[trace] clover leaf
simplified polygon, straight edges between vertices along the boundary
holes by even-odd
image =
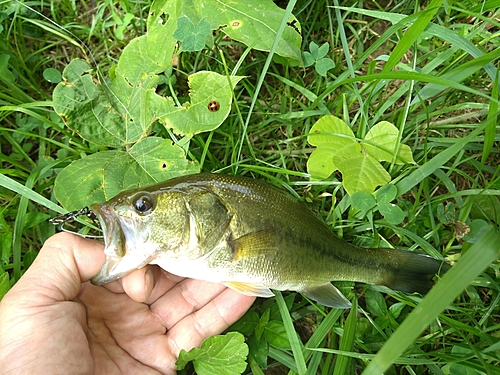
[[[335,67],[335,63],[329,57],[325,57],[328,52],[330,47],[327,41],[323,45],[319,46],[314,42],[311,42],[309,45],[310,52],[303,52],[303,58],[305,67],[315,65],[315,69],[318,74],[322,76],[326,76],[327,71]]]

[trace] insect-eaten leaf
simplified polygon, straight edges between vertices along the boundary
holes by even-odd
[[[247,367],[246,359],[248,354],[248,347],[244,340],[244,336],[237,332],[230,332],[225,335],[215,336],[209,338],[203,342],[200,348],[194,348],[187,352],[183,350],[179,353],[179,357],[176,363],[177,369],[180,372],[191,360],[197,374],[202,375],[228,375],[241,374]]]
[[[68,127],[76,132],[84,139],[98,145],[113,147],[128,145],[136,142],[148,135],[155,120],[155,108],[151,105],[156,94],[154,90],[159,76],[145,75],[140,83],[136,86],[132,86],[122,76],[118,75],[110,83],[103,85],[94,81],[91,68],[84,60],[75,59],[63,71],[63,82],[59,83],[53,93],[54,110],[61,116]]]
[[[110,151],[102,151],[75,161],[59,173],[55,181],[54,192],[56,198],[69,212],[94,203],[101,203],[110,199],[122,191],[148,185],[175,177],[199,172],[200,168],[198,163],[187,160],[183,150],[169,141],[156,137],[148,137],[132,146],[128,152],[118,150]]]
[[[175,133],[183,135],[191,135],[206,131],[211,131],[218,127],[229,114],[233,87],[244,77],[238,76],[227,77],[213,72],[201,71],[189,76],[188,81],[190,89],[189,97],[190,101],[185,103],[180,107],[175,105],[174,101],[170,98],[156,98],[161,102],[157,105],[162,109],[157,113],[161,123],[164,123],[167,128],[171,128]]]

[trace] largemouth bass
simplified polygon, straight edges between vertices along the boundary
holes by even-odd
[[[262,297],[273,297],[272,289],[297,291],[323,305],[339,308],[349,308],[351,304],[330,281],[346,280],[387,286],[400,291],[425,293],[432,287],[431,279],[443,266],[442,262],[431,257],[406,251],[361,248],[339,239],[300,201],[269,184],[249,178],[214,174],[197,174],[176,178],[159,184],[122,193],[104,204],[95,204],[90,207],[100,221],[104,234],[106,261],[99,273],[91,281],[98,285],[108,283],[148,264],[155,264],[175,275],[222,284],[244,294]]]

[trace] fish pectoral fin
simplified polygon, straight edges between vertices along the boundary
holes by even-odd
[[[278,241],[277,238],[278,231],[274,228],[269,228],[246,234],[236,239],[227,240],[232,250],[233,259],[238,259],[257,256],[263,254],[276,250]]]
[[[310,288],[303,290],[298,291],[305,296],[323,305],[330,307],[342,309],[346,309],[351,307],[351,303],[336,287],[329,283],[316,287]]]
[[[274,294],[269,288],[262,285],[244,283],[240,282],[224,282],[223,284],[228,287],[242,294],[250,296],[262,297],[267,298],[274,297]]]

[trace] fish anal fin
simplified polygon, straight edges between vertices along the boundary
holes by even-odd
[[[240,282],[224,282],[223,284],[232,289],[242,294],[250,296],[254,296],[267,298],[274,297],[274,294],[269,288],[262,285],[244,283]]]
[[[267,253],[271,251],[275,251],[277,246],[277,230],[274,228],[269,228],[246,234],[236,239],[232,239],[228,241],[233,253],[233,259],[239,259],[256,256]]]
[[[298,291],[305,296],[323,305],[330,307],[342,309],[346,309],[351,307],[351,303],[336,287],[329,283],[327,284]]]

